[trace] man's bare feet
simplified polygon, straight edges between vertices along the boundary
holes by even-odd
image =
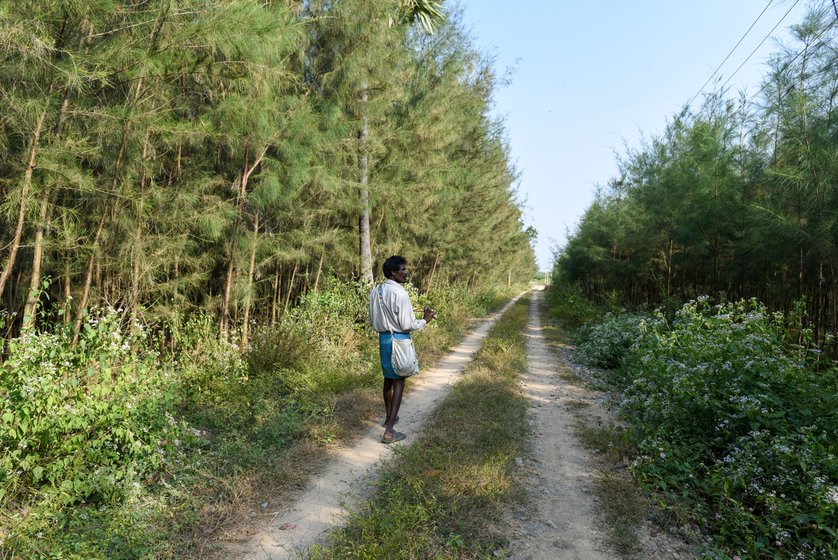
[[[407,436],[405,434],[400,432],[395,431],[391,434],[385,433],[382,438],[382,443],[386,444],[390,444],[396,442],[404,440]]]

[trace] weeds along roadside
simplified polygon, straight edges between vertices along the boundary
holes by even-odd
[[[395,458],[378,476],[376,493],[362,510],[352,515],[346,527],[334,534],[332,545],[315,549],[310,557],[315,560],[347,558],[469,558],[504,557],[509,536],[501,522],[501,514],[509,504],[524,502],[524,490],[516,474],[515,458],[524,454],[530,429],[528,422],[529,404],[520,393],[517,380],[526,367],[524,332],[528,316],[529,297],[523,297],[499,319],[450,395],[434,411],[427,427],[411,446],[397,449]]]
[[[71,345],[72,333],[60,326],[12,341],[7,360],[0,367],[0,558],[203,558],[212,554],[217,536],[234,534],[237,524],[269,497],[272,506],[316,470],[325,448],[358,433],[378,413],[379,378],[376,341],[366,325],[367,294],[352,284],[332,282],[328,289],[308,297],[276,325],[258,329],[245,352],[219,338],[215,320],[208,315],[174,315],[154,325],[128,325],[121,310],[92,310],[78,345]],[[413,297],[416,305],[434,305],[440,318],[416,338],[424,363],[428,363],[462,337],[471,316],[484,314],[507,298],[502,292],[473,293],[461,287],[451,286]]]
[[[582,329],[576,354],[583,363],[603,369],[603,376],[620,395],[622,418],[628,423],[623,438],[632,448],[631,471],[663,510],[662,522],[701,537],[703,558],[833,558],[838,556],[838,373],[806,339],[805,323],[800,316],[771,313],[755,300],[717,304],[702,296],[667,314],[608,313]],[[562,296],[554,291],[554,302]]]

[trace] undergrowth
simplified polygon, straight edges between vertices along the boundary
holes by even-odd
[[[72,330],[62,324],[12,340],[0,369],[0,558],[124,559],[135,558],[204,558],[213,553],[214,534],[229,527],[264,492],[279,495],[285,488],[301,484],[323,446],[353,435],[377,406],[378,383],[377,344],[367,325],[367,293],[356,285],[332,281],[327,289],[308,296],[276,325],[256,328],[251,344],[243,350],[220,337],[215,320],[209,315],[173,313],[166,322],[150,326],[128,323],[128,314],[114,309],[92,310],[75,346]],[[496,304],[498,294],[476,294],[458,286],[448,286],[414,298],[439,310],[439,319],[416,337],[424,359],[438,354],[458,340],[467,327],[468,318]]]
[[[838,369],[825,363],[816,347],[806,343],[806,332],[798,317],[769,312],[755,300],[714,305],[705,297],[684,304],[669,321],[663,313],[648,316],[612,315],[585,330],[586,338],[580,341],[580,356],[594,358],[591,363],[612,368],[608,377],[623,394],[621,408],[636,455],[631,468],[638,480],[655,493],[661,506],[682,523],[695,523],[710,540],[704,548],[704,558],[828,559],[838,555]]]

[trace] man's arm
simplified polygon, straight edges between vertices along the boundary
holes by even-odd
[[[425,319],[419,320],[416,319],[410,299],[406,291],[402,290],[395,294],[394,308],[395,318],[401,332],[409,332],[422,329],[426,323]]]
[[[430,308],[426,306],[423,310],[423,318],[417,320],[407,292],[399,294],[396,305],[397,311],[396,315],[401,332],[409,332],[421,329],[436,316],[435,312]]]

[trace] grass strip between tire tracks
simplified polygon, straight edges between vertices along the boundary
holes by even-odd
[[[520,393],[516,379],[527,368],[524,330],[528,319],[529,297],[523,297],[498,320],[451,394],[434,412],[428,426],[413,445],[398,449],[395,459],[380,473],[375,496],[360,511],[353,514],[347,526],[334,534],[330,547],[315,547],[311,555],[312,559],[364,558],[369,559],[470,558],[505,557],[509,537],[502,526],[502,513],[508,505],[525,501],[525,494],[516,474],[515,458],[524,454],[530,430],[528,419],[528,402]]]

